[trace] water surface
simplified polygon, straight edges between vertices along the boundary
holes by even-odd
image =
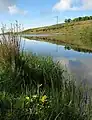
[[[64,46],[50,43],[36,40],[30,40],[23,38],[22,43],[23,46],[24,44],[24,48],[27,52],[28,51],[38,54],[36,55],[46,56],[50,56],[55,60],[59,61],[62,64],[67,67],[70,72],[72,72],[72,73],[76,78],[77,80],[81,81],[83,80],[88,82],[89,84],[92,83],[92,79],[91,81],[92,75],[92,54],[74,51],[75,50],[65,50],[65,47]]]

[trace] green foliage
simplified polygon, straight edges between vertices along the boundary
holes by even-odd
[[[74,22],[72,21],[76,22],[81,21],[92,20],[92,16],[84,16],[86,17],[81,17],[75,18],[71,20],[69,17],[69,19],[65,19],[65,23]]]
[[[65,119],[72,120],[91,120],[91,100],[90,98],[88,89],[82,86],[80,87],[75,86],[73,82],[74,81],[67,81],[63,83],[63,86],[61,90],[60,91],[51,89],[49,93],[45,91],[46,95],[45,93],[44,95],[42,90],[39,90],[40,95],[39,93],[31,95],[30,92],[26,94],[19,94],[16,98],[15,95],[3,92],[0,93],[0,116],[1,120],[13,120],[11,119],[18,120],[37,120],[41,120],[46,119],[46,120],[50,119],[51,120],[55,119],[60,120],[67,120]]]
[[[79,21],[92,20],[92,16],[86,16],[84,17],[79,17],[72,20],[73,21],[77,21],[75,22]]]
[[[71,19],[65,19],[65,23],[70,23],[71,21]]]

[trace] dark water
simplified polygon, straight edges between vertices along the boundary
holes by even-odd
[[[30,51],[37,54],[37,55],[48,56],[54,57],[53,58],[53,59],[58,61],[66,67],[67,67],[70,72],[72,72],[72,73],[79,81],[83,80],[88,82],[89,84],[92,83],[92,54],[74,51],[75,50],[65,50],[64,46],[60,45],[58,45],[46,42],[33,40],[30,40],[23,38],[22,42],[22,46],[23,45],[25,50],[28,51]]]

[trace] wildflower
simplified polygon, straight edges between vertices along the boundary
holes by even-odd
[[[37,98],[37,95],[33,95],[33,98]]]
[[[43,97],[42,95],[41,102],[44,103],[45,103],[45,102],[47,98],[47,96],[45,94]]]
[[[41,84],[38,86],[41,87],[43,85]]]
[[[27,96],[26,99],[27,100],[31,99]]]
[[[33,99],[29,100],[32,102],[33,102]]]

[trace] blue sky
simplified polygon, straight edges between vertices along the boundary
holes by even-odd
[[[72,18],[80,16],[92,15],[92,0],[0,0],[0,22],[4,22],[2,23],[9,25],[12,21],[12,23],[16,20],[17,20],[24,25],[25,28],[30,28],[42,26],[54,24],[56,23],[56,19],[55,16],[59,15],[59,21],[60,23],[64,21],[65,18]]]

